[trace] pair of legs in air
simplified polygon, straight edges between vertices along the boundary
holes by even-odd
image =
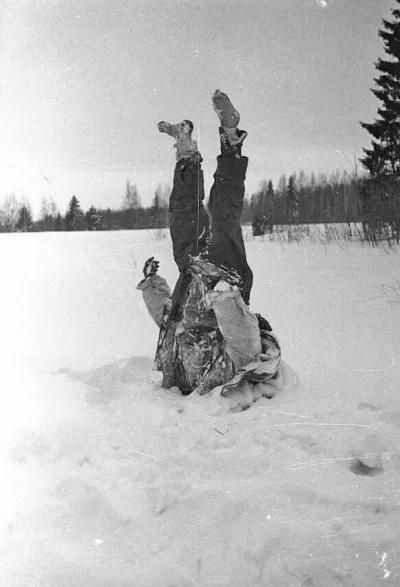
[[[176,139],[177,161],[174,172],[173,185],[169,203],[170,227],[174,258],[180,271],[183,272],[189,261],[189,257],[201,254],[216,266],[225,266],[236,271],[242,280],[241,291],[244,302],[249,305],[253,276],[247,261],[240,222],[245,192],[245,180],[248,163],[248,158],[241,155],[242,144],[247,133],[238,129],[240,117],[227,96],[218,90],[212,96],[213,106],[220,120],[219,130],[222,154],[217,157],[217,168],[214,174],[214,181],[211,188],[208,208],[210,218],[204,207],[204,179],[201,164],[202,158],[197,149],[197,142],[192,139],[193,124],[187,119],[175,125],[160,121],[158,128]]]

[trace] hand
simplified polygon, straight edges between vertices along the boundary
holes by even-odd
[[[168,130],[168,126],[169,126],[167,122],[163,121],[162,121],[157,124],[159,132],[162,132],[166,133]]]
[[[152,276],[156,274],[158,270],[159,266],[159,261],[155,260],[154,257],[150,257],[145,263],[143,270],[144,277],[147,278]]]

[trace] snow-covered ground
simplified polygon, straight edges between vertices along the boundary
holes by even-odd
[[[146,314],[140,293],[135,290],[144,260],[153,253],[160,259],[160,272],[173,284],[177,276],[169,243],[148,232],[0,235],[1,266],[0,313],[1,378],[0,411],[0,584],[9,587],[241,587],[264,586],[371,587],[400,584],[400,337],[399,250],[368,247],[342,241],[329,244],[248,241],[246,246],[255,277],[251,308],[268,317],[282,343],[284,360],[298,376],[272,400],[262,399],[245,412],[230,412],[226,401],[216,393],[201,397],[182,397],[174,390],[162,390],[160,374],[151,370],[158,330]]]

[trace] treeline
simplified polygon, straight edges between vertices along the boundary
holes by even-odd
[[[351,174],[345,171],[336,171],[329,175],[324,173],[308,175],[303,171],[288,176],[282,175],[275,188],[272,181],[265,180],[261,182],[259,190],[250,197],[250,212],[253,234],[257,235],[272,230],[273,226],[285,224],[299,224],[353,222],[362,221],[362,208],[361,195],[366,179],[358,177],[355,173]]]
[[[345,171],[314,175],[301,171],[288,176],[282,175],[275,186],[271,180],[263,180],[258,190],[250,196],[246,196],[243,207],[242,224],[251,224],[255,236],[271,232],[274,226],[288,224],[341,223],[361,222],[377,228],[378,233],[389,227],[399,233],[400,221],[400,185],[398,179],[385,177],[385,181],[350,174]],[[0,232],[112,230],[162,228],[168,227],[168,202],[171,189],[167,186],[158,185],[150,207],[143,207],[137,187],[128,180],[120,209],[103,209],[92,206],[85,212],[76,196],[72,196],[65,214],[61,214],[53,199],[43,200],[38,219],[33,221],[30,205],[26,198],[19,201],[13,196],[6,197],[0,212]]]
[[[30,202],[24,197],[18,200],[14,194],[4,198],[3,205],[0,209],[0,232],[20,232],[88,231],[133,229],[160,228],[168,226],[168,203],[170,191],[168,186],[158,186],[154,195],[151,206],[145,208],[141,204],[140,197],[137,187],[128,181],[120,209],[104,209],[91,206],[86,212],[82,210],[81,204],[75,194],[71,199],[65,214],[61,214],[52,198],[43,198],[38,219],[34,221]]]
[[[321,174],[317,177],[301,172],[288,177],[282,176],[275,190],[272,182],[262,181],[259,189],[251,198],[248,213],[251,218],[253,237],[273,232],[274,226],[289,225],[347,223],[361,223],[361,229],[359,234],[363,241],[375,244],[383,240],[389,243],[400,243],[400,177],[396,174],[381,176],[367,176],[359,177],[355,174],[341,173]]]

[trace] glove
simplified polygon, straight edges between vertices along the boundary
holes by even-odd
[[[145,263],[144,265],[143,272],[145,278],[151,277],[157,273],[159,266],[159,261],[155,260],[154,257],[150,257]]]

